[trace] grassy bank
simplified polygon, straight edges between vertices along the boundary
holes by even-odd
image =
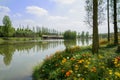
[[[117,48],[117,47],[112,45],[108,45],[108,46],[100,48],[99,54],[95,54],[93,55],[91,51],[91,47],[78,47],[78,46],[66,49],[65,51],[58,51],[53,55],[47,56],[45,60],[44,60],[42,64],[38,65],[34,70],[33,75],[34,80],[119,80],[120,78],[120,55],[119,53],[115,53]]]
[[[37,38],[24,37],[15,37],[3,38],[1,36],[0,40],[0,44],[11,43],[9,44],[15,43],[19,43],[27,41],[39,40],[41,39],[37,37]]]

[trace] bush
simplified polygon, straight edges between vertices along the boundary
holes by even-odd
[[[98,44],[103,45],[105,45],[109,42],[106,40],[100,40],[100,43]]]
[[[76,39],[76,33],[77,32],[73,31],[67,30],[69,31],[65,31],[64,35],[64,39]]]

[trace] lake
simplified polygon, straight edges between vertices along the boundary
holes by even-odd
[[[0,44],[0,80],[32,80],[32,74],[34,67],[44,60],[48,54],[49,55],[53,54],[57,51],[60,51],[65,49],[65,47],[77,45],[82,46],[86,46],[91,44],[92,42],[92,40],[82,39],[82,40],[80,39],[75,40],[77,41],[72,41],[56,40],[48,40],[27,42],[11,44],[7,43],[3,44]]]

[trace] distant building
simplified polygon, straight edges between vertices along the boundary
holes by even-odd
[[[63,39],[63,36],[59,35],[42,35],[42,39]]]

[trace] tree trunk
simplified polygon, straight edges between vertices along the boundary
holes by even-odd
[[[117,26],[117,0],[114,0],[114,44],[117,45],[118,45],[118,32],[117,29],[118,31]]]
[[[110,29],[109,16],[109,0],[107,0],[107,16],[108,28],[108,42],[110,42]]]
[[[99,42],[98,29],[98,0],[93,0],[93,39],[92,50],[93,54],[98,53],[99,46]]]

